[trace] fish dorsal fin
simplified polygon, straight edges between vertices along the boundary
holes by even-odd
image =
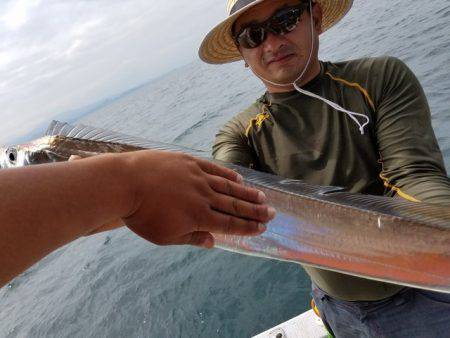
[[[249,182],[286,193],[321,202],[327,203],[328,207],[335,207],[337,212],[340,207],[346,208],[346,212],[351,212],[351,210],[363,210],[369,214],[376,214],[401,218],[414,222],[419,220],[426,224],[431,224],[446,229],[450,228],[450,208],[437,204],[432,204],[407,201],[401,198],[394,198],[356,193],[352,193],[341,187],[313,185],[300,180],[286,179],[265,173],[254,171],[250,169],[234,166],[233,168],[245,177],[246,181]]]
[[[196,156],[204,157],[208,154],[204,151],[187,148],[182,146],[147,140],[147,139],[139,137],[127,135],[122,133],[85,125],[81,124],[74,125],[64,122],[53,120],[46,131],[45,136],[62,136],[70,138],[94,141],[100,142],[117,143],[125,144],[143,148],[149,148],[159,150],[177,151],[182,152],[189,153]]]

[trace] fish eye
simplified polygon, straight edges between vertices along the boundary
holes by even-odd
[[[16,149],[11,148],[9,149],[8,149],[6,153],[7,157],[10,162],[10,163],[15,164],[17,160],[17,153]]]

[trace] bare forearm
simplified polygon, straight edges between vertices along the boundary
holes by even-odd
[[[180,154],[155,151],[139,151],[139,152],[100,156],[71,162],[0,171],[0,286],[52,251],[82,236],[117,227],[124,223],[133,231],[148,241],[162,245],[175,245],[188,244],[211,248],[214,243],[213,232],[234,235],[256,235],[265,230],[262,224],[274,217],[275,211],[264,204],[265,196],[256,190],[243,186],[239,177],[234,171],[203,160]]]
[[[121,161],[115,156],[108,155],[75,162],[0,171],[0,227],[1,231],[0,242],[1,253],[0,258],[0,285],[4,284],[15,275],[21,272],[52,251],[93,230],[105,223],[124,216],[131,208],[133,201],[132,192],[123,179],[125,168],[121,166]]]

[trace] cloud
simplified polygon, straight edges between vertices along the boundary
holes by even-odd
[[[109,0],[72,1],[56,0],[13,0],[0,3],[0,116],[5,123],[0,124],[0,144],[18,135],[19,131],[30,130],[61,112],[84,106],[130,88],[196,59],[198,46],[205,33],[225,15],[225,2],[221,0],[194,0],[181,6],[179,0],[168,0],[161,2],[142,0],[119,1]]]
[[[6,6],[7,6],[4,15],[1,16],[0,20],[3,24],[8,30],[16,30],[26,24],[29,19],[29,12],[35,7],[39,5],[40,0],[18,0],[14,1],[9,1]]]
[[[15,59],[15,56],[13,52],[3,51],[1,51],[0,54],[0,69],[5,67]]]

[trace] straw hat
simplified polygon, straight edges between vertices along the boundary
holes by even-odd
[[[236,46],[232,37],[232,26],[239,16],[252,7],[264,1],[271,1],[269,0],[228,0],[227,4],[228,18],[223,21],[210,31],[205,38],[202,43],[199,50],[199,56],[204,62],[212,64],[221,64],[241,60],[242,58]],[[326,30],[338,22],[351,8],[353,0],[313,0],[313,2],[320,4],[322,11],[322,31]]]

